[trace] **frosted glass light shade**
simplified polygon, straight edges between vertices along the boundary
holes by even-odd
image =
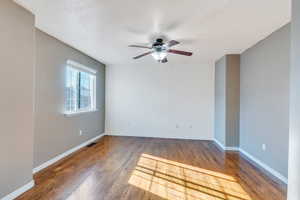
[[[164,59],[167,55],[167,52],[163,51],[159,52],[155,52],[151,54],[155,60],[160,61]]]

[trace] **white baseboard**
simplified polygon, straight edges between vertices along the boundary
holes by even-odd
[[[238,147],[226,147],[221,143],[218,140],[214,139],[214,141],[217,145],[220,148],[224,151],[237,151],[241,153],[249,159],[251,160],[264,169],[270,173],[274,176],[276,177],[286,184],[288,183],[288,179],[278,172],[269,166],[253,156],[244,150]]]
[[[101,137],[105,135],[106,134],[101,134],[75,147],[55,157],[48,161],[33,169],[33,173],[36,173],[44,169],[58,161],[67,156],[82,148],[95,141],[96,140],[100,139]]]
[[[237,151],[243,154],[248,158],[270,173],[282,181],[287,184],[288,183],[288,179],[278,172],[250,154],[242,149],[238,147],[226,147],[217,140],[215,139],[213,140],[217,145],[219,147],[225,151]],[[82,148],[105,135],[107,135],[104,133],[91,139],[61,154],[52,159],[33,169],[33,173],[36,173],[49,166],[53,164],[63,158],[78,150]],[[111,135],[114,136],[119,136],[115,134]],[[137,137],[135,136],[126,136],[129,137]],[[0,199],[3,200],[10,200],[8,199]],[[123,137],[125,135],[119,135]]]
[[[239,151],[239,147],[225,147],[222,143],[215,139],[213,141],[224,151]]]
[[[1,199],[2,200],[12,200],[16,198],[33,187],[34,187],[35,183],[34,184],[34,180],[31,180],[31,181],[18,189],[11,193]]]
[[[225,147],[225,151],[235,151],[239,152],[239,148],[237,147]]]
[[[215,139],[213,140],[217,145],[219,147],[224,151],[226,150],[225,146],[220,142],[217,140]]]
[[[182,137],[174,136],[170,136],[166,137],[163,135],[157,135],[151,136],[147,135],[141,136],[143,135],[137,135],[125,133],[115,132],[107,132],[106,135],[113,136],[126,137],[130,137],[145,138],[149,138],[166,139],[171,139],[188,140],[197,140],[210,141],[214,140],[211,138],[205,137],[207,138],[192,137],[188,137],[180,136]]]
[[[240,150],[239,148],[240,153],[244,154],[245,156],[254,162],[267,171],[272,174],[272,175],[276,177],[286,184],[288,184],[288,178],[287,178],[280,173],[258,159],[253,156],[244,150],[240,148]]]

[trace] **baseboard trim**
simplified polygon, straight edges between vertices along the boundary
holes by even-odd
[[[48,161],[47,161],[39,166],[33,169],[33,174],[34,174],[44,169],[58,161],[71,154],[86,146],[94,141],[99,139],[105,135],[104,133],[103,133],[77,146],[57,156]]]
[[[216,145],[220,148],[221,148],[221,150],[225,151],[225,146],[220,142],[217,140],[215,139],[213,140]]]
[[[255,163],[286,184],[288,183],[288,179],[284,176],[269,166],[253,156],[249,153],[242,149],[238,147],[226,147],[218,141],[219,140],[214,139],[215,144],[224,151],[236,151],[241,153],[249,159]],[[96,140],[97,140],[107,134],[104,133],[91,139],[67,151],[57,156],[52,159],[33,169],[33,173],[36,173],[44,169],[58,161],[67,156],[75,152],[89,144]],[[18,191],[23,188],[27,189],[26,188],[25,186],[29,185],[29,187],[31,182],[21,188],[14,192],[14,193]],[[124,136],[127,137],[136,137],[134,136]],[[33,184],[29,189],[34,186],[34,181]],[[113,136],[120,136],[118,135],[110,135]],[[3,200],[10,200],[8,199],[0,199]]]
[[[217,144],[217,146],[221,148],[221,150],[226,151],[239,151],[239,147],[227,147],[225,146],[220,142],[216,139],[212,140]]]
[[[16,198],[25,192],[31,189],[35,185],[34,180],[31,180],[30,182],[19,188],[13,192],[7,195],[0,200],[12,200]]]
[[[129,137],[142,138],[146,138],[163,139],[170,139],[187,140],[191,140],[208,141],[213,141],[213,139],[211,138],[203,138],[187,137],[180,137],[172,136],[168,137],[156,136],[144,136],[134,135],[118,133],[109,133],[109,131],[106,135],[110,136],[123,137]]]
[[[280,173],[269,166],[260,160],[251,155],[251,154],[240,148],[239,151],[241,153],[248,158],[267,171],[271,174],[276,177],[280,180],[286,184],[288,184],[288,178],[287,178]]]
[[[225,151],[235,151],[239,152],[262,168],[267,171],[274,176],[286,184],[288,184],[288,179],[277,171],[272,168],[258,159],[253,156],[249,153],[242,149],[238,147],[226,147],[216,139],[214,139],[215,144],[222,150]]]
[[[235,151],[239,152],[239,147],[225,147],[225,151]]]

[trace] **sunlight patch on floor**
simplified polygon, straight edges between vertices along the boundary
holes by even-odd
[[[153,156],[146,154],[142,154],[129,180],[129,184],[150,192],[158,196],[168,200],[252,200],[249,195],[245,192],[236,179],[230,176],[220,173],[200,168],[195,167]]]
[[[93,192],[93,188],[97,185],[97,180],[93,174],[92,174],[84,180],[82,184],[77,188],[76,189],[75,191],[71,193],[69,197],[66,198],[66,200],[83,200],[87,199],[92,196]]]

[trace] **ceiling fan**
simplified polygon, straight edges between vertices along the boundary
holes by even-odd
[[[156,61],[163,63],[169,62],[168,61],[167,57],[168,53],[177,54],[186,56],[190,56],[194,53],[190,52],[183,51],[171,49],[171,47],[172,47],[179,44],[179,42],[174,40],[164,43],[163,39],[159,38],[152,44],[152,46],[151,47],[147,46],[137,45],[129,45],[129,47],[133,47],[149,49],[150,51],[147,52],[143,54],[142,54],[132,58],[135,59],[137,59],[151,54]]]

